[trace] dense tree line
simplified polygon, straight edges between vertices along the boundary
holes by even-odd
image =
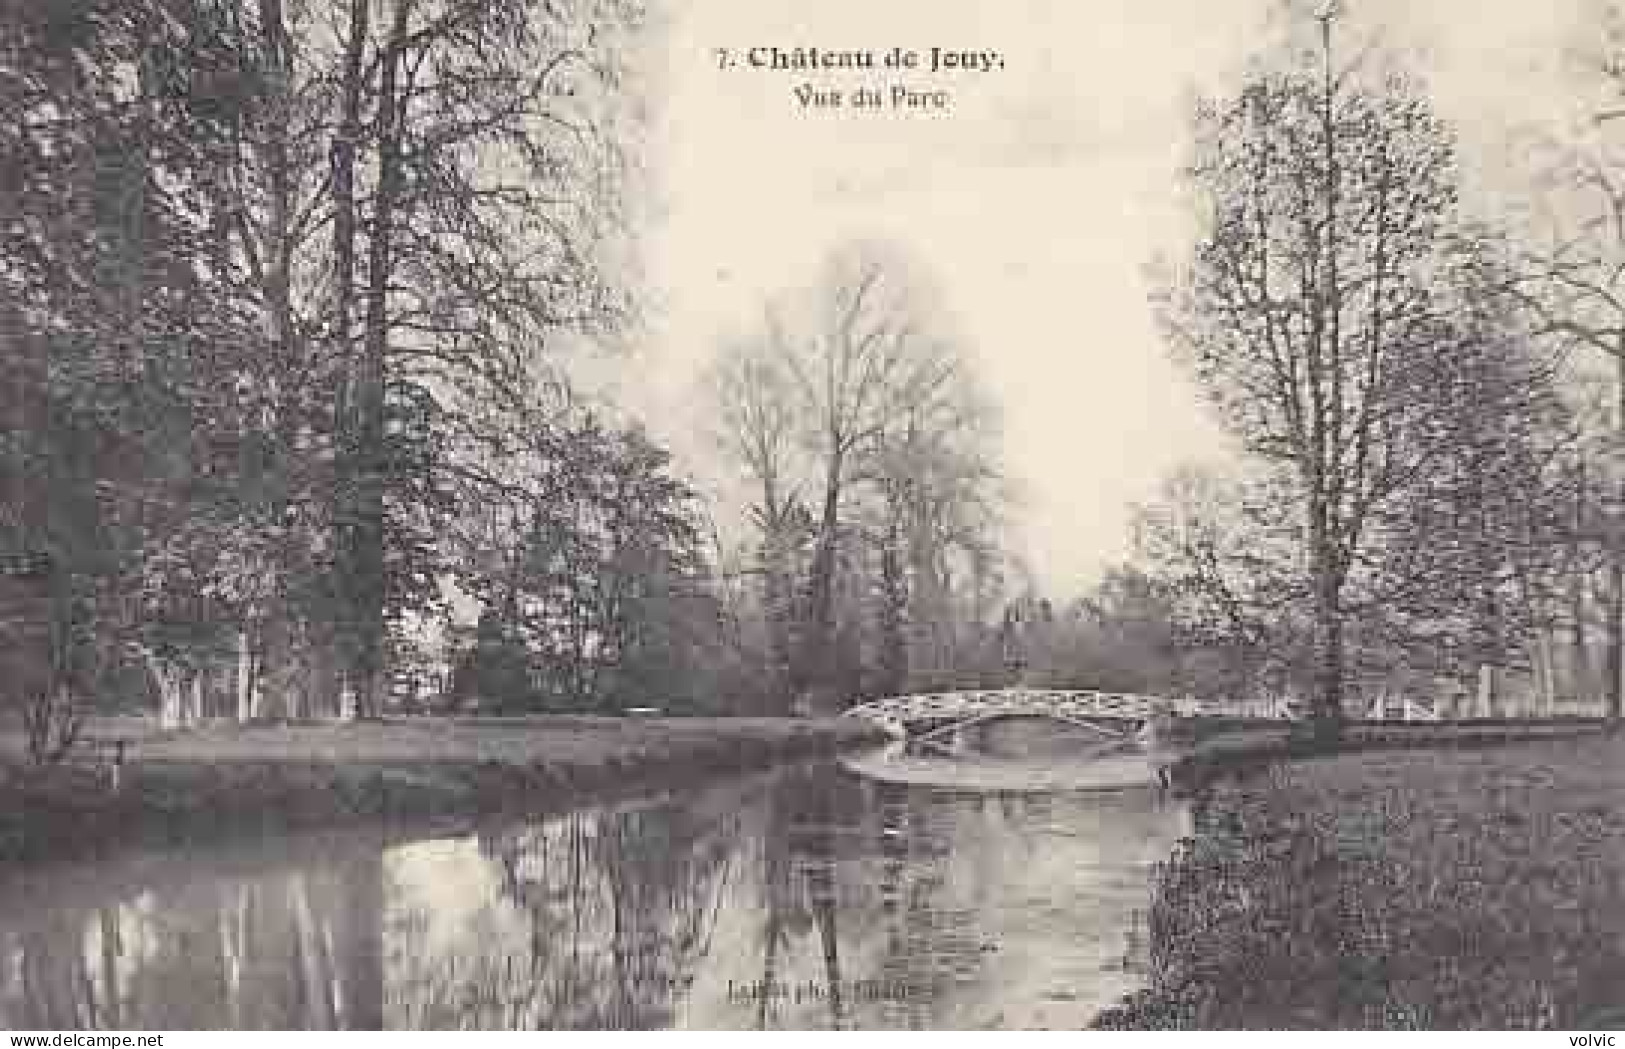
[[[52,649],[46,671],[12,699],[37,710],[47,697],[147,701],[167,719],[381,713],[391,686],[445,630],[453,594],[476,595],[505,630],[549,636],[532,655],[566,675],[672,659],[671,623],[707,618],[678,610],[704,575],[688,492],[647,437],[599,420],[570,394],[564,359],[572,348],[625,329],[632,299],[614,275],[638,129],[622,63],[646,20],[637,3],[426,0],[326,4],[289,0],[83,0],[43,5],[16,0],[0,10],[3,298],[5,547],[48,562]],[[573,682],[578,705],[631,686]],[[499,528],[499,540],[477,551],[471,543],[481,525]],[[548,587],[574,570],[570,595]]]
[[[752,640],[774,708],[831,710],[852,698],[1002,681],[1004,671],[990,624],[1005,592],[1006,557],[1000,541],[1003,485],[997,445],[998,419],[975,371],[973,356],[944,319],[941,304],[918,263],[889,245],[860,242],[841,246],[828,257],[810,286],[785,293],[766,304],[761,317],[719,353],[708,380],[718,446],[746,484],[749,540],[742,565],[758,584],[739,594],[761,626]]]
[[[1595,351],[1618,359],[1616,166],[1596,141],[1565,142],[1542,174],[1566,221],[1548,248],[1518,224],[1487,225],[1463,204],[1455,135],[1429,104],[1424,85],[1379,48],[1341,44],[1348,20],[1336,4],[1296,18],[1283,48],[1265,55],[1237,94],[1200,103],[1188,181],[1197,202],[1199,236],[1187,261],[1163,267],[1154,303],[1170,343],[1244,452],[1233,469],[1184,469],[1140,512],[1133,564],[1111,576],[1073,619],[1070,658],[1096,650],[1101,632],[1139,630],[1127,685],[1180,687],[1218,700],[1289,696],[1327,732],[1390,689],[1417,693],[1444,712],[1505,712],[1510,693],[1525,694],[1517,710],[1621,713],[1620,467],[1618,385],[1586,364]],[[1096,653],[1071,675],[1113,677],[1112,658]]]
[[[1004,675],[991,625],[1006,590],[1007,556],[1000,541],[1005,489],[998,452],[998,417],[979,379],[972,353],[955,333],[921,265],[890,245],[856,241],[832,251],[810,285],[778,296],[719,353],[708,382],[720,449],[745,483],[749,537],[742,564],[757,583],[740,596],[759,612],[760,634],[754,639],[777,708],[829,708],[845,700],[963,684],[993,684]]]
[[[921,324],[935,304],[912,265],[886,249],[858,248],[833,258],[819,290],[774,303],[751,344],[718,367],[718,404],[758,489],[749,587],[705,503],[642,428],[572,390],[570,354],[636,333],[637,301],[622,263],[637,246],[623,217],[641,191],[641,98],[630,63],[652,22],[636,0],[139,0],[7,1],[0,82],[4,314],[4,549],[40,562],[49,654],[9,698],[27,711],[41,755],[62,750],[88,706],[150,710],[173,726],[213,717],[377,716],[401,702],[449,709],[750,711],[831,708],[854,696],[948,677],[989,644],[976,628],[1000,593],[992,416],[950,334]]]
[[[1245,454],[1232,471],[1182,470],[1138,516],[1135,556],[1079,600],[1051,605],[1004,546],[999,421],[966,345],[924,267],[893,246],[860,241],[833,250],[808,284],[772,297],[719,349],[707,375],[704,417],[744,496],[739,515],[707,503],[645,430],[571,389],[569,354],[638,331],[625,214],[640,187],[640,94],[628,57],[651,22],[638,0],[66,0],[0,0],[0,353],[11,381],[0,395],[0,529],[5,553],[45,567],[28,585],[48,653],[9,683],[40,754],[61,751],[86,703],[130,701],[176,724],[208,717],[376,716],[406,694],[453,709],[813,712],[884,693],[1027,682],[1217,697],[1295,696],[1326,732],[1385,688],[1413,686],[1486,710],[1521,688],[1557,711],[1605,697],[1617,718],[1625,669],[1620,266],[1622,195],[1607,113],[1538,153],[1550,224],[1486,224],[1463,199],[1457,146],[1422,82],[1377,48],[1347,46],[1337,5],[1303,19],[1235,93],[1198,106],[1188,183],[1199,206],[1192,252],[1162,272],[1153,304],[1169,341]],[[1599,77],[1617,85],[1616,35],[1604,33]]]

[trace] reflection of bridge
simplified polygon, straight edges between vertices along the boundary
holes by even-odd
[[[1282,731],[1295,712],[1289,701],[1268,699],[1222,704],[1121,693],[1013,688],[889,697],[850,708],[843,716],[860,718],[885,729],[896,741],[884,751],[843,758],[843,765],[866,777],[903,783],[985,791],[1094,789],[1152,783],[1160,769],[1213,735],[1245,730]],[[1465,717],[1442,718],[1438,708],[1405,695],[1384,693],[1347,720],[1381,729],[1400,723],[1427,722],[1475,735],[1472,723],[1488,719],[1496,724],[1485,738],[1506,738],[1506,726],[1521,724],[1525,733],[1536,732],[1543,719],[1524,716],[1493,718],[1487,703]],[[1140,732],[1158,709],[1179,715],[1165,732]],[[1548,719],[1545,723],[1560,734],[1573,733],[1576,725]],[[1052,722],[1029,732],[1021,723]]]
[[[1155,777],[1144,740],[1135,735],[1159,709],[1188,716],[1205,712],[1194,700],[1170,701],[1156,697],[1096,691],[1070,691],[1019,688],[1002,690],[935,693],[886,698],[849,709],[845,714],[881,726],[898,741],[881,753],[843,759],[847,769],[869,778],[915,785],[991,792],[1112,789],[1153,784]],[[985,752],[999,723],[1050,721],[1059,733],[1074,737],[1065,754],[1016,760],[1001,760]],[[925,755],[943,755],[963,759],[945,762]]]
[[[1050,719],[1117,736],[1140,727],[1160,705],[1185,717],[1204,712],[1195,700],[1168,700],[1157,697],[1095,691],[1064,691],[1015,688],[1002,690],[935,693],[885,698],[850,708],[843,716],[862,718],[886,728],[894,737],[924,740],[963,729],[980,722],[1013,717]]]
[[[1222,711],[1193,699],[1175,699],[1115,692],[1013,688],[897,696],[862,704],[843,713],[883,727],[896,741],[882,752],[845,756],[841,763],[851,771],[869,778],[912,785],[987,792],[1121,789],[1152,786],[1169,753],[1184,751],[1193,740],[1194,720],[1205,715],[1231,719],[1248,715]],[[1171,728],[1170,738],[1150,739],[1139,732],[1158,710],[1179,715],[1180,728]],[[1020,722],[1050,721],[1064,749],[1046,754],[1046,733],[1023,735]],[[997,753],[1011,744],[1005,725],[1014,733],[1017,751],[1035,744],[1039,749],[1014,758]]]

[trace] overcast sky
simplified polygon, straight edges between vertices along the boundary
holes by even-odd
[[[693,470],[707,466],[692,436],[701,425],[686,400],[693,374],[724,332],[749,318],[766,292],[802,283],[830,247],[852,236],[897,240],[932,268],[1006,413],[1005,462],[1026,492],[1016,536],[1051,594],[1070,598],[1126,550],[1128,509],[1180,461],[1213,456],[1221,445],[1191,388],[1170,362],[1148,312],[1142,266],[1161,251],[1183,254],[1191,243],[1177,173],[1187,143],[1192,92],[1223,90],[1267,35],[1273,0],[679,0],[673,10],[654,156],[665,214],[648,234],[657,303],[650,335],[622,387]],[[1504,130],[1516,122],[1550,119],[1571,104],[1557,68],[1585,0],[1415,0],[1355,0],[1359,21],[1382,25],[1390,44],[1418,53],[1441,111],[1461,128],[1465,164],[1505,177]],[[929,48],[1000,51],[1004,69],[953,76],[829,73],[809,76],[716,66],[716,47]],[[901,81],[950,89],[954,103],[947,114],[800,110],[791,89],[808,78],[830,86]]]

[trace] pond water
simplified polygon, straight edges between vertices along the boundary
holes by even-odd
[[[826,762],[449,838],[390,844],[367,832],[280,840],[31,873],[0,881],[0,1029],[459,1028],[1077,1028],[1139,983],[1151,869],[1189,829],[1185,809],[1148,791],[981,794],[876,782]]]

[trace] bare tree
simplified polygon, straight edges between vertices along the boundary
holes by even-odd
[[[872,529],[880,549],[881,585],[881,662],[886,671],[881,691],[893,692],[915,683],[934,688],[957,670],[961,622],[974,618],[973,610],[956,608],[956,581],[972,574],[976,561],[997,556],[1004,493],[997,452],[998,415],[961,362],[934,398],[906,405],[879,444],[872,478],[879,495],[878,522]]]
[[[1166,478],[1156,499],[1136,507],[1134,518],[1135,565],[1167,595],[1173,633],[1183,647],[1223,655],[1223,682],[1205,682],[1233,693],[1263,693],[1275,701],[1309,683],[1301,680],[1309,592],[1297,567],[1301,554],[1293,521],[1280,504],[1282,494],[1265,480],[1236,478],[1195,466],[1184,466]]]
[[[604,258],[624,169],[622,131],[612,103],[622,70],[617,58],[640,17],[637,3],[604,0],[538,5],[518,1],[393,0],[376,26],[368,3],[355,3],[344,40],[339,116],[333,135],[333,307],[329,328],[340,364],[339,443],[335,514],[339,620],[347,683],[357,713],[378,711],[389,622],[402,605],[430,599],[434,534],[438,530],[437,457],[482,426],[492,404],[529,404],[528,390],[547,379],[543,340],[561,329],[605,331],[624,317],[626,304]],[[418,457],[403,455],[401,433],[416,425]]]
[[[901,254],[882,245],[847,244],[829,257],[812,288],[771,302],[755,334],[726,351],[716,367],[710,388],[725,447],[749,478],[757,499],[752,511],[768,552],[763,566],[770,607],[793,606],[792,631],[776,631],[775,655],[789,658],[785,676],[791,694],[825,705],[836,688],[832,668],[841,597],[863,590],[840,583],[842,563],[855,564],[865,543],[879,554],[884,677],[895,688],[906,671],[903,638],[909,590],[906,574],[912,565],[925,593],[930,591],[922,566],[940,583],[950,545],[974,546],[969,533],[994,517],[971,508],[993,502],[989,414],[963,352],[940,322],[930,290]],[[799,533],[811,532],[811,549],[793,596],[783,593]]]
[[[763,617],[767,640],[769,690],[779,711],[785,712],[792,697],[791,670],[795,629],[795,556],[804,527],[805,511],[799,495],[800,465],[798,457],[796,392],[783,360],[762,350],[761,344],[745,342],[726,348],[710,370],[708,397],[714,412],[714,434],[724,454],[741,467],[755,493],[747,513],[758,535],[755,569],[761,581]]]

